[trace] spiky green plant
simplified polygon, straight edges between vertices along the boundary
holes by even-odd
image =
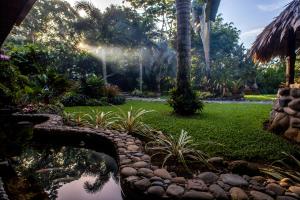
[[[171,135],[167,136],[160,134],[156,137],[156,139],[146,144],[146,150],[151,152],[153,157],[160,155],[164,157],[162,164],[163,168],[168,160],[176,161],[178,163],[184,166],[186,170],[190,171],[189,166],[188,168],[188,163],[200,163],[210,168],[213,168],[207,161],[208,156],[203,152],[197,149],[197,146],[192,139],[192,137],[188,135],[188,132],[182,129],[179,137],[175,137]]]
[[[152,136],[151,127],[144,123],[143,124],[142,117],[146,114],[154,111],[152,110],[146,110],[141,108],[136,110],[134,110],[132,106],[127,112],[123,110],[119,109],[120,112],[115,116],[117,120],[115,124],[115,128],[119,130],[128,132],[130,134],[136,134],[141,135],[147,137],[152,137],[151,134]]]
[[[268,175],[269,175],[278,180],[280,180],[284,178],[289,178],[295,182],[296,183],[300,184],[300,160],[298,159],[294,156],[285,152],[281,152],[286,156],[286,158],[276,161],[270,166],[262,168],[260,168],[260,171]]]
[[[68,124],[73,122],[74,116],[75,118],[74,113],[72,113],[64,111],[62,116],[65,123],[69,123]]]
[[[110,112],[105,112],[95,109],[97,110],[91,110],[90,114],[86,114],[85,116],[89,122],[91,124],[95,126],[95,128],[105,128],[103,129],[111,128],[117,120],[116,119],[113,112],[109,111]]]
[[[85,114],[81,112],[77,112],[73,113],[74,115],[73,120],[76,124],[78,126],[84,126],[88,124],[89,124],[87,120],[86,119]]]

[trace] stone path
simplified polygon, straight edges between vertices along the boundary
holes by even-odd
[[[212,103],[229,104],[271,104],[274,102],[272,101],[241,101],[237,101],[223,100],[225,101],[217,100],[204,100],[205,103]],[[128,100],[140,101],[151,102],[164,102],[168,101],[166,99],[158,98],[149,98],[135,97],[129,96],[125,98]]]

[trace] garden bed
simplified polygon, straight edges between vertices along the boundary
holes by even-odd
[[[105,130],[88,128],[70,127],[62,125],[62,118],[53,115],[49,115],[49,120],[41,124],[36,125],[34,129],[35,134],[52,134],[59,135],[70,134],[76,137],[83,137],[84,135],[88,137],[94,136],[102,138],[113,143],[116,150],[117,158],[119,162],[121,181],[124,191],[128,199],[154,199],[153,195],[158,199],[162,198],[166,199],[247,199],[250,197],[254,199],[265,199],[292,200],[299,199],[299,194],[300,187],[294,186],[287,180],[281,180],[280,182],[260,176],[250,176],[244,173],[250,172],[250,163],[242,161],[235,161],[235,165],[236,171],[240,166],[240,169],[246,169],[246,171],[239,171],[240,174],[232,173],[233,168],[229,171],[206,171],[202,170],[191,178],[179,176],[175,173],[156,165],[151,162],[151,157],[144,152],[143,142],[128,134],[112,130]],[[225,166],[229,163],[223,159],[215,156],[208,161],[215,166]],[[231,161],[231,166],[234,165]]]

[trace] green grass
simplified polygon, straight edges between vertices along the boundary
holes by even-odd
[[[263,94],[261,95],[245,95],[245,99],[249,101],[272,101],[276,99],[276,94]]]
[[[248,104],[220,104],[212,103],[206,104],[202,114],[189,117],[181,117],[171,114],[171,109],[166,103],[133,101],[127,103],[119,107],[123,109],[128,109],[132,106],[135,108],[153,109],[157,112],[150,113],[143,118],[144,122],[150,125],[154,128],[169,134],[180,134],[181,129],[188,131],[194,139],[195,143],[199,144],[199,148],[212,156],[223,156],[229,159],[245,159],[255,161],[271,161],[282,158],[282,151],[292,153],[300,150],[298,146],[291,144],[279,136],[263,131],[263,123],[268,117],[272,105]],[[90,112],[91,107],[73,107],[65,109],[69,112]],[[118,111],[117,107],[111,107],[99,107],[104,111]],[[219,143],[223,145],[215,144]]]

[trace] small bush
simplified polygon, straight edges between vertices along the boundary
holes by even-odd
[[[182,115],[191,115],[197,112],[198,111],[202,111],[204,106],[203,102],[197,97],[196,93],[189,88],[186,88],[185,91],[180,91],[176,89],[174,89],[170,92],[171,96],[167,103],[169,103],[171,107],[173,107],[175,113]]]
[[[118,96],[120,96],[121,92],[119,87],[115,85],[108,85],[104,87],[104,92],[106,97],[110,98]]]
[[[111,98],[108,98],[108,102],[111,104],[116,105],[121,105],[125,103],[126,102],[126,98],[123,96],[115,96]]]
[[[143,92],[137,89],[136,89],[132,91],[131,94],[133,96],[142,97],[143,96]]]
[[[88,106],[106,106],[108,105],[107,98],[103,97],[98,100],[99,99],[87,99],[85,105]]]
[[[195,94],[197,95],[199,99],[204,100],[210,98],[212,98],[214,95],[212,93],[204,91],[199,91]]]
[[[94,98],[97,99],[104,96],[104,82],[102,78],[95,75],[91,76],[86,79],[82,79],[81,81],[81,85],[80,92],[81,93],[85,95],[90,98]]]
[[[61,103],[65,106],[67,107],[78,106],[85,106],[86,104],[87,97],[85,95],[79,94],[71,94],[73,93],[69,94],[65,96],[61,99]]]

